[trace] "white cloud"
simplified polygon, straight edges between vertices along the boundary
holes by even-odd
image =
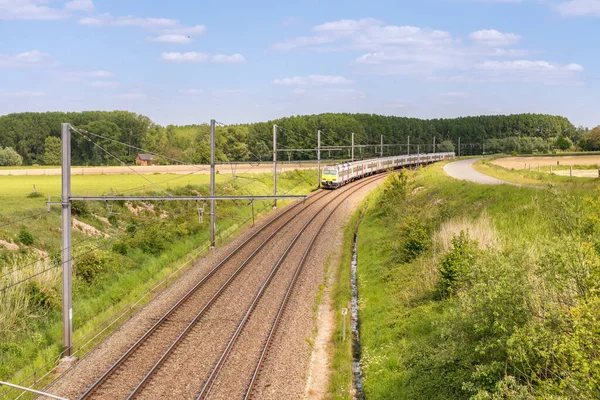
[[[32,91],[17,91],[19,92],[13,92],[3,93],[0,95],[7,97],[18,98],[22,98],[41,97],[46,96],[46,92]]]
[[[473,32],[469,35],[470,38],[480,44],[488,46],[506,46],[511,45],[516,43],[520,40],[520,36],[512,33],[503,33],[493,29],[487,30],[481,30]]]
[[[55,20],[65,18],[64,12],[60,9],[52,8],[44,5],[46,2],[42,0],[0,0],[0,19],[9,20],[17,19],[32,20]]]
[[[25,67],[40,66],[49,61],[49,55],[41,52],[37,50],[31,50],[33,51],[24,52],[13,55],[9,54],[0,54],[0,67]]]
[[[120,85],[116,82],[110,81],[106,81],[96,80],[98,81],[94,81],[89,84],[90,87],[99,88],[105,88],[116,87]]]
[[[94,6],[92,0],[75,0],[69,1],[61,8],[49,6],[50,1],[44,0],[0,0],[0,20],[56,20],[68,18],[75,12],[88,11],[92,10]]]
[[[219,54],[217,55],[212,56],[211,61],[215,63],[242,63],[246,61],[245,57],[240,54],[227,55]]]
[[[145,100],[149,98],[147,95],[140,93],[124,93],[116,96],[116,97],[121,99],[136,100]]]
[[[164,18],[146,18],[134,16],[127,16],[115,17],[108,13],[80,19],[77,23],[84,25],[89,25],[102,26],[106,25],[110,26],[133,27],[148,29],[164,29],[180,27],[180,22],[176,20]]]
[[[573,0],[559,3],[556,8],[561,15],[568,16],[600,16],[600,0]]]
[[[314,75],[310,75],[305,77],[297,77],[278,79],[273,80],[273,83],[277,85],[298,86],[312,86],[335,85],[347,85],[355,83],[341,76]]]
[[[164,34],[166,35],[161,35],[157,37],[155,37],[149,38],[149,40],[154,42],[169,43],[179,43],[184,44],[193,42],[192,41],[191,37],[186,35],[176,34]]]
[[[577,80],[577,74],[583,71],[584,67],[578,64],[569,64],[565,65],[546,61],[532,61],[528,60],[506,61],[492,61],[488,60],[478,64],[473,67],[473,75],[471,78],[478,79],[482,79],[489,82],[521,82],[538,83],[550,85],[567,84],[581,84]]]
[[[93,11],[95,7],[94,8],[94,4],[92,0],[72,0],[68,2],[67,2],[64,7],[66,10],[77,11]]]
[[[209,59],[209,55],[208,54],[196,52],[188,52],[184,53],[178,52],[163,52],[161,57],[164,61],[183,63],[181,62],[203,62]]]
[[[202,90],[198,89],[191,88],[189,89],[182,89],[178,90],[179,93],[184,94],[193,95],[202,93]]]
[[[199,36],[205,33],[206,29],[205,25],[198,25],[187,27],[181,24],[179,20],[164,18],[149,18],[134,16],[124,16],[116,17],[108,13],[106,13],[79,19],[78,23],[82,25],[95,26],[132,27],[160,32],[159,36],[147,38],[151,41],[167,43],[191,43],[193,36]]]
[[[466,92],[447,92],[442,94],[442,96],[446,97],[457,98],[466,97],[470,97],[471,95],[470,93]]]

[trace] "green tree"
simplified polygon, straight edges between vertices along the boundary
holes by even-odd
[[[555,142],[555,146],[562,150],[567,150],[571,148],[572,144],[571,140],[563,135],[562,134],[557,137]]]
[[[18,154],[13,148],[7,147],[3,149],[0,146],[0,166],[20,166],[24,158]]]
[[[61,157],[62,151],[61,144],[61,140],[56,137],[50,136],[46,138],[44,145],[44,150],[43,161],[45,165],[61,165]]]

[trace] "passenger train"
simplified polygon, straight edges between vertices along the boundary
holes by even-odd
[[[401,168],[407,166],[426,164],[454,158],[456,153],[450,152],[438,153],[406,155],[376,158],[338,164],[325,166],[322,171],[321,182],[322,187],[334,189],[360,178],[393,169]]]

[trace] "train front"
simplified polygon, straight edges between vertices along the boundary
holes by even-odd
[[[338,169],[334,166],[327,166],[322,170],[321,183],[322,187],[327,188],[334,188],[338,187],[339,183],[338,176]]]

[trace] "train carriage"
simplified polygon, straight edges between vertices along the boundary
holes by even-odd
[[[327,165],[322,169],[321,180],[321,185],[325,188],[335,189],[357,179],[374,174],[383,172],[387,170],[401,168],[405,166],[413,165],[426,164],[442,160],[453,159],[456,153],[450,152],[446,153],[418,154],[409,156],[405,155],[363,160],[332,165]]]

